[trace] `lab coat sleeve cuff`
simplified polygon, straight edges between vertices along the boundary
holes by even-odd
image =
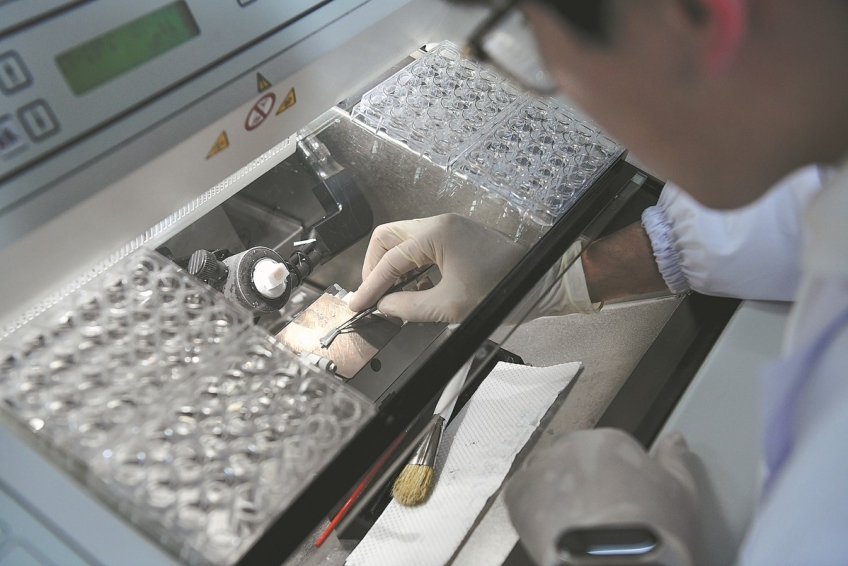
[[[675,248],[670,224],[661,206],[653,206],[646,209],[642,215],[642,224],[649,238],[660,273],[671,292],[677,294],[683,294],[689,291],[690,287],[684,272],[680,255]]]

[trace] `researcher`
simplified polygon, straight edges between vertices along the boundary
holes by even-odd
[[[707,212],[674,212],[673,207],[739,209],[739,234],[756,222],[774,223],[781,235],[785,218],[761,205],[781,191],[766,192],[807,163],[820,163],[836,168],[820,190],[798,197],[799,234],[786,234],[787,251],[800,245],[800,268],[796,280],[775,291],[795,297],[782,360],[763,375],[763,477],[759,509],[737,559],[739,564],[848,564],[848,442],[848,180],[848,32],[847,0],[541,0],[500,3],[470,42],[480,46],[509,19],[523,16],[534,31],[535,43],[523,48],[537,50],[552,83],[657,173],[687,189],[667,191],[657,208],[647,210],[641,222],[588,247],[579,264],[584,285],[569,286],[566,276],[555,304],[591,311],[628,276],[627,293],[684,282],[692,288],[706,280],[686,268],[685,238],[699,238],[698,229],[711,230]],[[615,430],[574,432],[532,459],[507,487],[507,506],[524,545],[539,564],[561,563],[557,547],[563,535],[576,529],[632,524],[648,525],[661,541],[659,564],[698,564],[696,537],[698,504],[686,442],[677,434],[660,440],[653,455],[646,454],[631,437]],[[483,228],[453,216],[394,224],[375,231],[363,270],[363,284],[351,303],[352,309],[372,305],[387,287],[385,281],[423,262],[439,264],[446,280],[429,291],[382,298],[380,308],[442,319],[463,318],[466,306],[492,287],[485,281],[499,275],[494,257],[521,253]],[[622,272],[609,277],[607,286],[594,284],[604,257],[618,257]],[[717,291],[722,292],[745,271],[718,264]],[[508,53],[487,52],[490,63],[504,67],[517,59]],[[760,277],[729,291],[740,296],[763,287]]]

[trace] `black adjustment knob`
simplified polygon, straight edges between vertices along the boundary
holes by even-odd
[[[228,269],[224,263],[218,260],[213,252],[205,250],[196,250],[190,258],[187,269],[190,274],[213,286],[226,279],[228,273]]]

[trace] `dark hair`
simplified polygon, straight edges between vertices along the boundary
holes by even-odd
[[[609,0],[532,0],[538,3],[549,7],[557,13],[578,33],[587,39],[599,42],[605,42],[610,38],[609,21]],[[448,0],[451,2],[457,4],[491,6],[502,6],[507,2],[503,0]]]
[[[609,0],[535,0],[535,1],[549,6],[562,15],[563,19],[567,22],[577,31],[589,39],[601,42],[607,42],[611,36],[611,13]],[[707,20],[707,14],[706,9],[701,0],[681,0],[682,7],[694,23],[701,24]]]
[[[608,4],[607,0],[536,0],[549,6],[562,16],[565,21],[580,34],[593,41],[606,42],[610,38]]]

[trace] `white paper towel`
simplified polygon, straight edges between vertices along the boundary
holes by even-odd
[[[445,433],[437,455],[435,484],[428,500],[421,506],[409,508],[392,501],[366,536],[348,558],[347,566],[441,566],[450,559],[472,526],[489,498],[501,485],[515,457],[526,443],[555,399],[580,369],[580,362],[574,362],[545,368],[499,363],[478,389]]]
[[[470,537],[463,543],[461,550],[454,556],[451,566],[474,566],[489,565],[498,566],[502,565],[513,550],[519,539],[519,535],[510,521],[504,498],[504,491],[501,490],[474,530]]]

